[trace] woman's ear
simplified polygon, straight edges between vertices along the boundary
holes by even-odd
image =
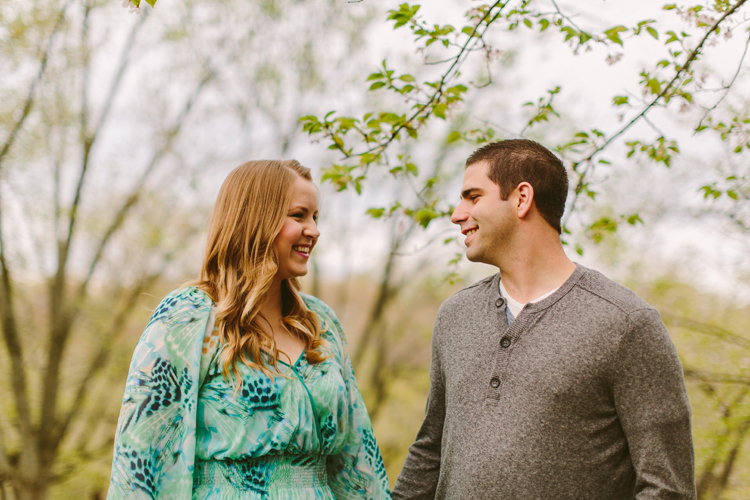
[[[518,192],[517,213],[519,218],[523,218],[527,216],[533,203],[534,197],[534,191],[533,186],[529,183],[524,181],[519,184],[516,189]]]

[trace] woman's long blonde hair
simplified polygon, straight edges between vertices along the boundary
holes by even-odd
[[[260,306],[271,286],[278,269],[278,259],[273,244],[285,221],[292,196],[294,182],[298,176],[311,181],[310,170],[294,160],[263,160],[246,162],[232,171],[223,184],[212,213],[200,278],[194,285],[206,292],[216,303],[215,320],[224,348],[220,356],[223,374],[227,377],[233,375],[238,389],[241,379],[237,367],[238,360],[249,367],[258,368],[270,376],[274,375],[261,357],[261,349],[272,354],[270,363],[277,375],[279,354],[272,332],[261,326]],[[308,309],[299,293],[300,286],[296,277],[282,281],[282,312],[287,329],[305,342],[307,361],[314,364],[326,359],[319,350],[324,341],[320,337],[320,324],[315,314]]]

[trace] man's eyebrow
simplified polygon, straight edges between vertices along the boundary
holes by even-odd
[[[465,199],[469,197],[473,192],[480,192],[481,194],[481,189],[476,187],[474,187],[463,190],[461,194],[461,199]]]

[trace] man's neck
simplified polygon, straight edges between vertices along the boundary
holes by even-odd
[[[499,259],[499,268],[504,287],[515,300],[521,303],[527,303],[561,286],[571,276],[577,265],[567,258],[558,239],[544,244],[523,245]]]

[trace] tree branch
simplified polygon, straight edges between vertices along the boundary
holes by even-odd
[[[684,328],[700,333],[711,336],[738,346],[750,351],[750,340],[747,339],[721,327],[706,323],[702,323],[669,313],[661,313],[665,323]]]
[[[16,321],[13,300],[13,285],[5,254],[5,246],[3,238],[2,220],[2,205],[0,201],[0,321],[2,325],[3,338],[8,351],[11,363],[10,367],[12,384],[18,418],[19,429],[22,442],[27,442],[32,433],[25,365],[23,361],[23,352]]]
[[[683,372],[685,377],[708,383],[731,384],[750,386],[750,377],[745,377],[737,375],[729,374],[713,373],[704,371],[696,370],[689,368],[684,368]]]
[[[674,86],[690,68],[700,53],[703,47],[710,36],[724,20],[736,12],[747,0],[738,0],[738,2],[733,6],[709,28],[697,46],[690,53],[684,65],[681,66],[674,76],[661,92],[636,116],[607,139],[602,145],[598,147],[586,158],[577,164],[586,164],[586,166],[579,176],[577,184],[575,188],[574,195],[566,220],[574,210],[582,189],[585,183],[585,179],[593,164],[594,157],[609,146],[612,142],[623,134],[642,118],[660,101],[665,97]]]
[[[80,410],[85,400],[90,385],[94,378],[106,365],[113,345],[124,331],[129,317],[133,311],[141,294],[150,289],[153,284],[163,273],[174,252],[170,252],[165,258],[162,266],[157,271],[142,278],[137,285],[130,290],[126,299],[113,318],[97,354],[93,359],[83,378],[71,407],[59,425],[54,440],[59,443],[64,437],[72,421]]]
[[[22,109],[21,115],[12,128],[10,134],[0,150],[0,172],[2,169],[2,162],[10,150],[30,113],[34,104],[36,89],[41,81],[47,65],[55,36],[59,31],[63,23],[68,6],[72,3],[72,0],[68,0],[63,7],[53,30],[49,37],[44,51],[42,57],[39,70],[31,85]]]
[[[750,37],[748,37],[745,43],[745,47],[736,71],[729,83],[724,88],[725,92],[724,93],[711,108],[707,109],[696,128],[696,132],[694,134],[702,127],[703,122],[711,112],[717,108],[720,104],[726,98],[739,75],[741,71],[744,61],[748,51],[748,47],[750,44]]]
[[[74,232],[83,184],[89,164],[91,142],[87,134],[89,69],[90,61],[88,42],[89,16],[91,9],[91,2],[85,2],[81,30],[81,43],[83,54],[83,70],[84,74],[81,91],[80,130],[80,137],[83,144],[83,155],[82,166],[73,203],[71,209],[66,239],[58,242],[58,258],[57,271],[50,287],[50,332],[46,368],[42,392],[40,432],[40,442],[47,446],[55,425],[60,365],[68,332],[66,327],[65,308],[66,268],[70,246]]]

